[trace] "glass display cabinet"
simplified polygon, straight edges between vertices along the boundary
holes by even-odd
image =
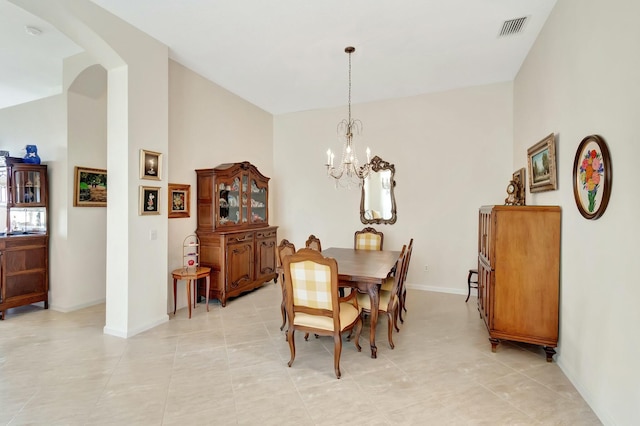
[[[224,307],[228,298],[237,296],[244,292],[249,291],[276,277],[275,266],[275,251],[277,243],[277,227],[268,225],[269,178],[265,176],[253,165],[248,162],[222,164],[214,168],[197,170],[197,234],[201,242],[200,263],[212,269],[209,299],[219,299]]]
[[[6,163],[0,167],[0,319],[4,319],[6,309],[44,301],[44,307],[48,309],[48,209],[47,166],[20,162],[7,158]]]
[[[22,163],[9,163],[4,167],[0,167],[0,231],[3,235],[26,234],[47,234],[47,166]]]

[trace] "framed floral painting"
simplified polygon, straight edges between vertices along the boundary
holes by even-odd
[[[139,189],[139,215],[160,215],[160,210],[159,206],[160,204],[160,187],[140,186]]]
[[[584,138],[581,142],[576,153],[573,170],[573,186],[575,199],[579,212],[587,219],[597,219],[602,216],[608,204],[611,192],[612,178],[612,168],[610,156],[605,140],[600,135],[591,135]]]
[[[168,218],[186,218],[190,217],[190,185],[168,183]]]

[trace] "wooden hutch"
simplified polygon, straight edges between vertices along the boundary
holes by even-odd
[[[276,263],[277,227],[268,225],[268,178],[261,174],[256,167],[248,162],[222,164],[215,168],[197,170],[197,234],[200,240],[200,261],[202,266],[212,267],[210,297],[219,299],[222,306],[226,306],[227,299],[254,289],[271,280],[276,279]],[[200,289],[200,294],[204,295],[204,289]]]
[[[558,342],[559,312],[560,240],[561,211],[559,206],[482,206],[479,211],[478,262],[478,309],[488,329],[493,352],[501,339],[523,342],[544,346],[547,361],[551,362]]]
[[[0,319],[4,319],[6,310],[12,308],[44,301],[44,308],[48,310],[48,210],[47,165],[23,163],[21,159],[6,158],[6,162],[0,166]]]

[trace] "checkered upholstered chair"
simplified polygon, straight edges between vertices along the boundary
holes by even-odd
[[[320,252],[304,248],[293,255],[284,257],[283,262],[287,317],[289,322],[287,333],[291,356],[287,366],[291,367],[295,358],[295,343],[294,334],[297,329],[309,333],[332,336],[334,340],[334,369],[337,379],[341,377],[339,365],[342,348],[342,332],[356,330],[355,343],[356,348],[360,352],[359,338],[362,327],[362,321],[354,292],[344,299],[340,300],[338,296],[338,266],[336,260],[332,258],[325,258]]]
[[[383,244],[383,233],[378,231],[371,227],[366,227],[360,231],[356,231],[354,235],[354,248],[358,250],[382,250]]]
[[[393,326],[398,332],[397,322],[398,312],[400,305],[399,289],[401,284],[407,250],[405,245],[402,249],[401,253],[396,264],[396,274],[392,277],[388,278],[392,284],[389,290],[380,289],[378,313],[386,313],[388,321],[388,339],[391,350],[395,347],[392,338]],[[356,292],[358,304],[362,314],[371,312],[371,304],[369,295]]]
[[[280,244],[277,248],[277,253],[276,260],[278,268],[281,272],[280,277],[282,293],[281,312],[283,321],[280,330],[283,330],[286,323],[286,307],[285,309],[286,298],[284,280],[284,275],[281,267],[283,266],[282,259],[286,256],[291,255],[296,252],[295,245],[287,240],[288,239],[283,239]]]
[[[321,243],[319,237],[318,239],[314,234],[310,235],[305,244],[305,247],[308,248],[318,251],[322,251],[321,247]]]

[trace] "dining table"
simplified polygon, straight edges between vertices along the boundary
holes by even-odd
[[[378,318],[380,287],[391,273],[400,255],[400,251],[378,250],[359,250],[351,248],[330,247],[322,251],[323,256],[336,259],[338,266],[338,277],[340,287],[349,287],[359,292],[368,294],[371,302],[370,325],[370,336],[371,358],[377,358],[377,348],[375,344],[376,327]]]

